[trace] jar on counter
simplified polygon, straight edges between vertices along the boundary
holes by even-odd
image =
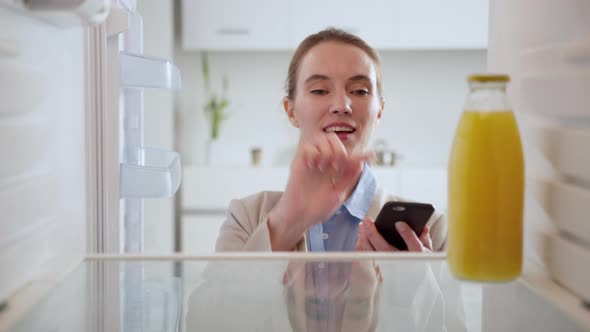
[[[506,94],[506,87],[510,77],[506,75],[487,75],[471,75],[468,80],[470,89],[455,136],[449,161],[448,204],[448,247],[447,251],[448,263],[455,276],[461,279],[483,281],[507,281],[519,276],[522,268],[524,185],[524,163],[521,142],[518,128]]]

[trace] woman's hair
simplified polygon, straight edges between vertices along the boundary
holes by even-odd
[[[378,53],[362,39],[352,34],[340,29],[330,27],[317,33],[308,36],[300,43],[291,60],[288,71],[288,77],[286,83],[286,92],[289,99],[293,100],[295,94],[297,75],[301,60],[308,51],[315,46],[323,42],[338,42],[355,46],[363,50],[371,59],[375,65],[377,80],[376,84],[379,96],[382,96],[381,78],[380,61]]]

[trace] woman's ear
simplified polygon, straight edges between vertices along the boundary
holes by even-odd
[[[383,113],[385,101],[384,98],[381,97],[380,100],[380,107],[377,115],[377,119],[380,120],[382,116],[382,111]]]
[[[290,122],[294,127],[299,128],[299,125],[297,120],[294,114],[294,104],[292,100],[288,97],[283,98],[283,104],[284,110],[288,117]]]

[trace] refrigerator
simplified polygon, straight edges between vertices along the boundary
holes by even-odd
[[[489,292],[483,294],[484,313],[488,305],[488,318],[507,322],[516,321],[520,330],[586,330],[590,329],[590,231],[590,220],[588,210],[590,200],[590,2],[582,0],[542,1],[522,0],[490,0],[490,14],[488,55],[488,71],[510,74],[511,82],[507,92],[513,106],[521,134],[525,158],[525,256],[526,260],[523,279],[549,303],[565,313],[566,320],[555,318],[539,307],[541,303],[529,302],[525,297]],[[509,310],[509,317],[499,314],[501,306]]]
[[[181,84],[180,73],[171,61],[143,54],[142,22],[134,0],[0,0],[0,151],[2,155],[0,172],[0,304],[19,289],[39,278],[56,280],[70,271],[89,253],[138,254],[143,253],[143,208],[145,198],[171,197],[179,187],[181,179],[181,160],[176,152],[144,145],[143,97],[156,89],[179,89]],[[532,297],[521,288],[486,287],[483,294],[482,320],[506,323],[505,331],[590,330],[590,268],[590,222],[586,208],[590,203],[590,1],[586,0],[490,0],[488,71],[510,74],[512,80],[508,93],[517,117],[524,146],[527,177],[525,223],[525,267],[522,278],[527,287],[538,296]],[[102,289],[91,290],[101,294],[110,317],[122,314],[119,320],[103,321],[100,312],[94,313],[104,330],[142,330],[145,287],[143,266],[128,264],[122,276],[108,270],[94,272],[101,280]],[[179,297],[178,284],[170,284],[164,292]],[[170,318],[171,331],[178,319]]]
[[[0,170],[0,303],[37,280],[58,280],[76,267],[87,254],[141,254],[144,250],[144,200],[172,197],[181,183],[181,161],[178,152],[144,145],[144,95],[161,90],[178,90],[182,84],[179,69],[169,60],[143,54],[143,36],[142,17],[137,11],[135,0],[31,0],[23,1],[1,0],[0,6],[0,151],[3,155]],[[145,273],[141,264],[130,264],[120,276],[117,271],[94,271],[104,287],[95,290],[114,312],[121,311],[120,323],[113,321],[102,322],[98,311],[96,320],[108,325],[105,330],[144,331]],[[177,294],[179,285],[172,282],[166,289],[167,294]]]

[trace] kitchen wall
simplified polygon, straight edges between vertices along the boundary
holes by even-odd
[[[34,301],[47,292],[53,284],[77,266],[82,259],[89,245],[85,234],[91,231],[87,223],[88,210],[86,174],[87,147],[86,142],[85,94],[84,31],[81,26],[72,26],[66,29],[26,15],[18,15],[11,9],[0,6],[0,18],[3,28],[0,34],[4,47],[0,55],[0,150],[2,157],[0,168],[0,304],[12,296],[22,296]],[[4,306],[0,318],[0,330],[18,316],[23,302],[16,301]]]
[[[450,50],[446,51],[389,51],[381,52],[384,82],[385,112],[375,137],[385,139],[389,145],[404,156],[406,165],[445,167],[452,139],[467,91],[466,76],[471,73],[484,71],[486,63],[486,52],[482,50]],[[288,165],[290,155],[299,134],[288,122],[282,109],[283,88],[291,53],[286,51],[244,52],[214,52],[209,54],[213,87],[221,91],[221,76],[227,74],[230,80],[229,99],[231,104],[228,110],[231,114],[222,127],[219,141],[213,145],[213,162],[239,165],[248,164],[248,149],[253,146],[263,146],[264,164],[276,166]],[[182,50],[177,39],[175,47],[175,61],[183,74],[183,88],[179,95],[176,132],[184,165],[207,165],[207,143],[209,130],[203,110],[203,91],[201,71],[201,55],[197,52],[189,52]]]
[[[213,89],[221,92],[221,77],[226,74],[229,78],[230,118],[222,125],[220,139],[213,145],[208,144],[209,126],[203,111],[204,97],[201,70],[201,56],[199,52],[182,50],[180,40],[181,36],[179,2],[139,1],[137,5],[144,21],[144,54],[172,59],[181,71],[182,88],[179,92],[149,91],[144,94],[145,145],[178,150],[184,166],[199,165],[249,165],[249,148],[256,146],[263,148],[263,164],[273,166],[285,166],[289,163],[299,132],[291,126],[284,115],[281,101],[284,94],[284,82],[292,51],[237,51],[209,53]],[[445,167],[452,138],[467,90],[465,78],[469,73],[483,71],[486,63],[486,52],[482,50],[448,50],[444,51],[391,51],[381,52],[384,82],[385,112],[375,137],[385,139],[391,147],[404,156],[406,165]],[[174,199],[145,200],[145,252],[168,252],[173,250],[174,214]]]

